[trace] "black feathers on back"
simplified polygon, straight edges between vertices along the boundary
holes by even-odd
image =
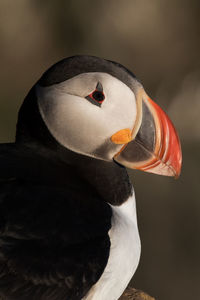
[[[51,161],[35,154],[31,151],[21,149],[21,151],[12,145],[3,145],[0,149],[0,162],[1,166],[0,183],[0,298],[7,300],[80,300],[100,277],[106,265],[109,254],[110,241],[108,234],[111,224],[111,209],[101,198],[93,188],[83,182],[73,170],[67,169],[53,158]],[[56,166],[60,169],[60,173],[56,175]],[[47,171],[45,179],[45,165]]]

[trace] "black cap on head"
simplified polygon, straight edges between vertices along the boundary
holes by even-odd
[[[41,78],[38,82],[40,86],[48,86],[62,82],[69,79],[82,73],[97,72],[104,72],[109,74],[117,78],[123,82],[131,88],[132,87],[133,77],[135,78],[135,75],[123,66],[118,63],[93,56],[82,55],[72,56],[73,57],[66,58],[58,62],[52,66],[43,74]]]

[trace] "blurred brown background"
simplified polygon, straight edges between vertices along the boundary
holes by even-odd
[[[0,96],[0,142],[8,142],[14,140],[17,111],[23,99],[33,84],[50,65],[64,57],[76,54],[91,54],[120,62],[132,70],[143,83],[148,94],[162,106],[172,119],[181,137],[183,152],[183,165],[182,174],[179,180],[141,173],[136,171],[131,173],[137,197],[138,219],[142,243],[142,253],[140,265],[132,281],[132,285],[149,293],[158,299],[167,300],[177,300],[200,299],[200,184],[199,180],[200,160],[200,7],[200,1],[190,0],[110,0],[106,1],[84,0],[50,0],[46,1],[36,0],[0,0],[0,7],[0,78],[1,85]]]

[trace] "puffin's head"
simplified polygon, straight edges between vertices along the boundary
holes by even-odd
[[[173,125],[165,113],[146,94],[141,84],[132,73],[118,63],[91,56],[75,56],[63,60],[52,66],[41,78],[32,89],[20,110],[17,129],[17,141],[21,140],[28,128],[28,133],[35,132],[39,136],[42,122],[46,126],[52,137],[60,144],[71,151],[98,159],[109,161],[115,161],[127,167],[170,176],[178,176],[181,168],[181,150],[179,140]],[[31,122],[35,122],[30,114],[37,110],[38,112],[37,119],[39,123],[32,126]],[[30,109],[31,100],[27,98],[32,98],[32,109]]]

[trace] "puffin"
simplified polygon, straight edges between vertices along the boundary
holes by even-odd
[[[119,299],[134,274],[139,263],[141,248],[137,222],[135,193],[126,168],[140,170],[161,175],[179,177],[182,158],[179,137],[172,123],[166,114],[146,93],[141,83],[132,72],[119,63],[94,56],[76,55],[62,60],[50,67],[29,91],[18,113],[15,142],[0,144],[0,299],[5,300],[115,300]]]

